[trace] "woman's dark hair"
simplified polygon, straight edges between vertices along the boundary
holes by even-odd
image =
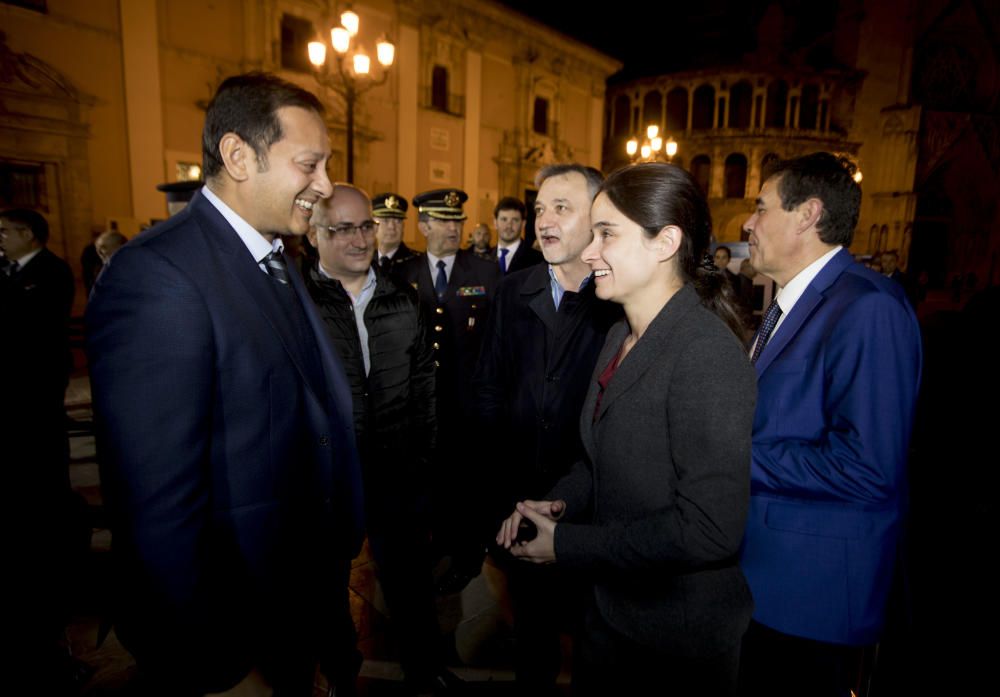
[[[666,226],[676,226],[683,232],[682,239],[677,255],[679,268],[684,280],[693,283],[704,305],[723,320],[742,343],[744,327],[732,288],[726,278],[707,256],[711,240],[712,224],[708,203],[699,186],[688,172],[674,165],[662,163],[642,163],[625,167],[611,174],[604,182],[599,191],[605,193],[616,208],[643,229],[649,238],[653,238]]]

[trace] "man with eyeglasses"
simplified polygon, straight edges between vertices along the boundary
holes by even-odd
[[[476,438],[473,414],[476,401],[471,382],[494,292],[501,278],[498,265],[459,248],[462,237],[462,226],[467,217],[463,209],[468,194],[458,189],[439,189],[420,193],[412,202],[418,210],[419,229],[427,241],[427,252],[400,265],[396,270],[399,278],[417,289],[429,332],[436,365],[436,393],[438,434],[433,487],[433,528],[435,553],[450,557],[450,565],[437,585],[437,593],[448,594],[460,592],[480,572],[485,555],[485,541],[491,531],[477,529],[471,522],[479,519],[477,509],[483,486],[479,471],[472,465],[482,448],[491,446]]]
[[[371,201],[363,191],[348,184],[335,184],[332,199],[315,205],[308,238],[319,254],[318,262],[305,273],[306,287],[315,302],[347,374],[353,397],[355,431],[362,464],[368,539],[400,645],[402,666],[407,683],[414,690],[449,688],[460,681],[444,668],[444,656],[433,598],[428,511],[428,467],[435,436],[434,361],[415,291],[371,264],[378,225],[373,218]]]

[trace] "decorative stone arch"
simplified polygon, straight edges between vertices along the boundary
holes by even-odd
[[[767,87],[766,94],[766,105],[765,128],[783,128],[788,125],[789,85],[784,79],[778,79],[770,82]]]
[[[664,94],[658,89],[650,89],[643,95],[642,104],[642,119],[640,123],[640,130],[646,126],[653,124],[658,126],[662,129],[664,121]]]
[[[711,173],[712,165],[711,156],[706,153],[702,153],[693,157],[691,161],[690,172],[701,190],[708,198],[711,188]]]
[[[666,92],[665,129],[668,134],[685,132],[689,130],[690,124],[688,120],[689,108],[689,92],[684,86],[678,85],[671,88]]]
[[[726,157],[724,165],[724,197],[728,199],[746,198],[746,189],[749,166],[749,160],[746,155],[740,152],[733,152]]]
[[[712,84],[708,83],[703,83],[696,88],[693,93],[693,106],[691,122],[691,128],[694,130],[708,130],[714,128],[714,121],[716,90]]]
[[[76,268],[82,250],[90,241],[92,214],[89,155],[87,141],[90,137],[90,112],[97,99],[79,91],[68,79],[52,66],[28,53],[15,53],[7,47],[5,34],[0,31],[0,167],[16,162],[18,167],[35,170],[38,195],[34,207],[47,217],[50,227],[49,248]],[[78,268],[75,277],[81,278]]]
[[[728,124],[729,128],[742,129],[747,129],[751,127],[751,123],[753,107],[753,87],[748,79],[740,79],[729,89],[729,117]]]

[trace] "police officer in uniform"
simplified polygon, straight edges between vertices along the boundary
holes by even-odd
[[[378,245],[377,253],[373,258],[373,263],[386,273],[394,273],[395,269],[404,261],[417,255],[415,251],[409,248],[403,241],[404,226],[408,208],[408,201],[398,194],[389,192],[378,194],[372,198],[373,217],[378,225],[376,236]]]
[[[488,522],[478,514],[476,500],[482,475],[476,469],[474,425],[474,399],[471,383],[492,298],[501,277],[497,264],[484,260],[467,250],[459,249],[465,215],[463,205],[469,196],[459,189],[438,189],[419,194],[412,200],[419,213],[419,228],[427,241],[427,252],[399,264],[395,270],[401,280],[416,288],[427,323],[437,366],[436,383],[438,435],[435,473],[432,485],[434,542],[437,553],[451,557],[451,564],[436,587],[443,594],[458,592],[480,572],[490,531]]]

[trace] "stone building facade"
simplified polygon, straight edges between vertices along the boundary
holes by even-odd
[[[151,220],[166,218],[166,201],[155,185],[199,174],[204,107],[225,76],[249,70],[270,70],[316,93],[326,103],[333,150],[331,178],[345,178],[346,123],[343,99],[317,81],[306,55],[306,42],[327,34],[347,4],[322,0],[125,0],[5,0],[0,9],[0,206],[35,206],[49,217],[53,230],[51,248],[75,264],[94,233],[113,224],[130,236]],[[370,191],[395,190],[409,197],[424,189],[453,186],[467,190],[470,223],[490,220],[494,203],[506,194],[531,199],[533,175],[540,164],[569,158],[600,166],[605,82],[621,63],[493,2],[466,0],[371,0],[351,5],[362,21],[357,41],[373,56],[377,37],[386,36],[396,45],[396,59],[385,83],[361,96],[355,110],[355,183]],[[406,232],[407,242],[422,248],[414,217]]]

